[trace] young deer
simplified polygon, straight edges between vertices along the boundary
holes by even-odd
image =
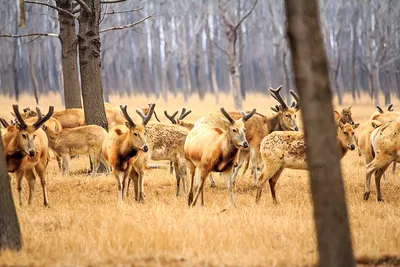
[[[264,185],[269,181],[272,197],[275,203],[276,201],[275,186],[284,168],[308,170],[306,155],[306,145],[304,137],[304,133],[299,132],[281,131],[277,131],[266,136],[261,143],[261,155],[264,163],[264,167],[259,179],[259,183],[256,196],[256,203],[259,202]],[[337,142],[341,158],[345,155],[348,149],[353,150],[355,149],[354,132],[353,128],[349,123],[343,124],[340,121],[337,130]]]
[[[400,122],[394,121],[385,124],[377,128],[372,132],[370,137],[373,150],[374,157],[372,161],[366,165],[366,183],[364,195],[364,200],[368,200],[370,193],[370,183],[372,174],[375,173],[375,180],[377,195],[377,200],[382,202],[382,198],[380,186],[380,181],[382,176],[388,167],[392,162],[400,162]]]
[[[236,161],[239,150],[239,148],[247,148],[249,145],[245,136],[245,122],[249,120],[257,110],[253,109],[249,114],[242,112],[242,119],[238,120],[234,120],[222,107],[221,112],[226,119],[227,127],[223,128],[210,125],[197,126],[190,131],[186,139],[184,149],[187,159],[187,165],[190,172],[191,181],[188,196],[188,203],[191,207],[195,206],[200,193],[201,193],[201,203],[204,204],[203,193],[203,187],[206,177],[212,172],[222,172],[226,179],[231,204],[235,206],[232,189],[231,171]],[[198,168],[200,175],[200,184],[197,190],[196,194],[193,199],[193,187],[195,172]]]
[[[48,158],[48,140],[45,133],[39,128],[53,115],[54,107],[50,106],[48,112],[45,117],[39,116],[35,123],[26,123],[22,117],[19,111],[18,105],[13,105],[14,113],[17,119],[16,125],[12,126],[8,125],[7,121],[1,120],[2,124],[7,128],[5,135],[3,137],[4,147],[4,151],[6,158],[8,172],[16,173],[18,187],[19,201],[20,205],[22,205],[22,185],[21,187],[22,178],[25,176],[28,181],[29,187],[29,193],[28,204],[32,203],[35,185],[35,181],[36,177],[33,170],[35,170],[41,181],[43,191],[44,205],[49,206],[46,185],[46,179],[45,174]]]
[[[145,140],[145,126],[149,121],[153,113],[155,105],[153,103],[148,114],[140,125],[135,124],[127,112],[127,106],[119,106],[126,121],[125,125],[117,125],[110,130],[102,146],[102,153],[104,158],[112,168],[112,172],[117,180],[118,186],[118,202],[122,204],[124,193],[126,179],[129,177],[134,180],[135,192],[135,197],[136,201],[140,201],[144,199],[143,184],[143,174],[142,170],[134,170],[133,166],[138,160],[142,163],[144,156],[141,155],[149,150]]]
[[[89,155],[91,162],[93,165],[92,178],[95,174],[100,164],[101,150],[103,142],[107,135],[107,131],[102,127],[95,125],[90,125],[67,129],[64,129],[60,132],[56,132],[44,125],[43,128],[49,140],[49,147],[55,152],[56,156],[61,157],[62,161],[61,160],[62,171],[63,175],[67,177],[69,173],[70,160],[71,156]]]
[[[352,114],[351,110],[352,106],[348,107],[350,108],[343,108],[342,112],[340,113],[336,111],[334,111],[334,118],[335,122],[339,123],[340,121],[342,124],[349,123],[350,125],[354,125],[354,122],[352,118]]]

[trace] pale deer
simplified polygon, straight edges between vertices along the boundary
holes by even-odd
[[[35,123],[26,123],[19,112],[18,105],[13,105],[14,113],[17,119],[17,124],[13,126],[5,125],[7,126],[7,130],[3,138],[4,146],[4,150],[6,158],[8,172],[16,173],[18,194],[19,194],[19,202],[22,206],[22,178],[25,176],[28,181],[29,187],[29,193],[28,204],[32,203],[35,185],[35,181],[36,177],[33,170],[35,170],[41,181],[43,192],[44,205],[48,206],[49,204],[46,185],[46,177],[45,173],[48,159],[48,140],[46,134],[39,128],[53,115],[54,107],[50,105],[48,113],[44,117],[39,116]],[[4,125],[4,120],[1,121]]]
[[[245,124],[246,130],[246,138],[249,143],[249,149],[241,149],[239,155],[237,165],[235,166],[232,178],[233,183],[235,184],[238,173],[249,153],[253,168],[253,182],[256,187],[257,183],[257,168],[260,151],[260,145],[263,138],[272,132],[277,131],[297,131],[298,129],[296,122],[297,115],[296,114],[300,108],[299,103],[300,101],[298,96],[294,91],[290,90],[290,93],[295,100],[290,107],[287,105],[280,94],[282,88],[281,84],[277,89],[269,88],[270,95],[280,104],[270,108],[277,113],[272,116],[268,117],[258,113],[254,114]],[[208,125],[216,125],[219,127],[223,127],[227,125],[221,118],[219,114],[214,113],[204,117],[196,122],[195,127],[201,125],[207,124]],[[235,119],[239,119],[242,115],[237,112],[229,112],[230,116]]]
[[[266,182],[269,182],[273,201],[276,202],[275,186],[284,168],[308,170],[306,155],[306,145],[304,135],[302,132],[278,131],[265,136],[261,144],[261,156],[264,163],[264,167],[259,178],[259,184],[257,188],[256,203],[258,203],[261,197],[263,187],[265,186]],[[343,124],[340,121],[337,127],[337,143],[341,158],[345,155],[348,150],[355,150],[354,129],[349,123]]]
[[[129,115],[127,111],[127,106],[120,106],[122,113],[126,120],[125,125],[117,125],[110,130],[102,146],[102,155],[112,168],[112,172],[117,180],[118,186],[118,202],[122,204],[125,187],[125,181],[129,176],[133,179],[135,188],[135,198],[138,202],[144,199],[143,184],[143,173],[142,169],[136,171],[132,169],[135,162],[140,160],[142,166],[145,157],[141,155],[149,150],[145,140],[145,127],[154,111],[154,103],[151,107],[149,112],[141,124],[136,124]]]
[[[101,150],[103,142],[107,135],[107,131],[102,127],[95,125],[90,125],[67,129],[64,129],[60,132],[56,132],[44,125],[43,128],[48,138],[50,148],[54,151],[57,156],[61,158],[62,173],[65,177],[69,176],[70,160],[72,156],[89,155],[93,167],[92,178],[95,174],[100,164],[101,158]]]
[[[231,204],[235,206],[232,188],[231,171],[237,159],[239,148],[247,148],[249,145],[245,136],[245,122],[249,120],[255,113],[257,109],[253,109],[249,114],[242,112],[242,118],[238,120],[234,120],[222,107],[221,112],[226,119],[228,126],[223,128],[210,125],[197,126],[190,131],[186,139],[184,149],[191,180],[188,196],[188,203],[191,207],[195,206],[200,193],[201,193],[201,204],[204,205],[203,192],[203,187],[206,177],[212,172],[220,172],[225,176]],[[193,199],[193,186],[196,169],[198,169],[200,176],[200,184]]]
[[[400,122],[394,121],[385,124],[377,128],[372,132],[370,137],[374,155],[374,157],[372,161],[366,165],[366,183],[364,195],[364,200],[368,200],[370,193],[370,183],[372,174],[375,173],[375,182],[377,194],[377,200],[382,202],[382,198],[380,186],[380,181],[382,176],[388,167],[392,162],[400,162]]]

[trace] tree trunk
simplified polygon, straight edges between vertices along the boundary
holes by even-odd
[[[317,235],[317,240],[319,256],[319,266],[329,267],[334,266],[355,266],[345,198],[336,138],[336,127],[334,122],[327,62],[323,45],[323,39],[319,23],[318,0],[285,0],[285,5],[287,17],[287,33],[289,38],[296,85],[301,101],[306,104],[302,106],[302,113],[305,130],[305,136],[307,144],[307,161],[310,172],[312,197],[314,206],[314,216]]]
[[[82,6],[79,28],[79,34],[78,38],[79,42],[79,59],[81,75],[82,90],[82,94],[85,118],[85,122],[87,125],[92,124],[101,126],[107,130],[108,126],[105,112],[101,74],[100,49],[99,24],[101,6],[100,5],[100,0],[84,0],[91,10],[91,14]]]
[[[62,12],[58,12],[60,24],[60,33],[59,37],[61,42],[62,62],[62,71],[63,75],[62,77],[64,93],[65,105],[65,109],[76,108],[82,108],[81,91],[79,81],[77,40],[75,28],[75,19],[68,15]],[[57,0],[56,2],[57,6],[72,13],[72,0]]]
[[[204,53],[202,47],[202,32],[201,30],[196,34],[195,39],[196,45],[195,50],[196,48],[195,63],[195,75],[196,85],[199,97],[201,100],[204,99],[206,92],[205,93],[204,72],[203,55]]]
[[[33,89],[36,105],[40,104],[39,103],[38,86],[38,82],[34,66],[35,59],[34,61],[32,55],[34,53],[32,50],[28,52],[29,54],[29,65],[30,73],[33,84]]]
[[[242,95],[240,89],[240,77],[239,66],[237,58],[236,49],[236,38],[235,36],[234,40],[229,40],[230,42],[229,47],[230,45],[229,55],[230,53],[230,59],[228,64],[229,70],[229,76],[230,88],[233,95],[235,108],[238,109],[242,109]]]
[[[6,159],[4,153],[4,149],[1,132],[0,133],[0,251],[4,249],[8,249],[15,250],[19,251],[22,246],[22,238],[17,215],[12,195],[10,184],[10,179],[8,175],[7,168]]]
[[[352,34],[352,44],[351,57],[350,61],[351,65],[350,69],[351,73],[350,84],[352,95],[353,100],[357,99],[356,98],[356,89],[357,83],[356,81],[357,77],[356,75],[357,73],[355,65],[356,59],[357,39],[357,29],[358,11],[357,7],[353,7],[357,10],[353,15],[352,22],[352,26],[351,30]]]
[[[215,98],[216,100],[216,104],[220,103],[219,102],[219,89],[217,81],[216,72],[215,57],[215,53],[214,46],[212,42],[209,23],[209,15],[207,12],[205,23],[205,31],[207,39],[207,44],[208,58],[207,62],[208,62],[209,77],[211,88],[214,93]],[[214,38],[215,40],[215,35]]]
[[[19,64],[20,40],[19,38],[15,38],[14,43],[12,62],[13,74],[14,89],[15,95],[15,99],[18,103],[20,94],[18,71],[20,69]],[[16,32],[18,35],[18,30],[17,23],[18,25],[18,20],[15,20],[16,28]]]

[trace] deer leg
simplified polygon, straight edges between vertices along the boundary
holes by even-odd
[[[209,177],[210,185],[211,188],[215,188],[216,186],[216,184],[211,173],[210,173]]]
[[[125,182],[125,173],[121,171],[119,172],[114,171],[114,176],[115,176],[117,180],[118,190],[118,202],[121,206],[123,202],[123,197]]]
[[[139,201],[138,182],[139,176],[138,178],[138,173],[134,170],[132,170],[129,175],[130,179],[128,181],[128,185],[127,192],[129,189],[129,184],[132,179],[132,181],[134,186],[134,190],[135,200],[138,201]],[[128,195],[128,192],[127,193]]]
[[[180,181],[181,175],[177,159],[174,163],[173,161],[174,169],[175,169],[176,183],[176,196],[179,196],[180,186]]]
[[[265,186],[266,182],[270,180],[281,168],[282,165],[277,162],[274,162],[274,159],[263,159],[264,162],[268,161],[271,164],[264,164],[264,167],[262,172],[258,180],[257,190],[256,199],[256,203],[259,203],[261,196],[263,187]]]
[[[40,179],[43,193],[44,206],[49,207],[49,204],[47,190],[47,186],[45,174],[45,165],[42,165],[40,162],[35,168],[36,171]]]
[[[389,165],[388,163],[388,165],[382,168],[378,169],[375,173],[375,181],[377,196],[377,201],[383,201],[381,193],[380,182],[382,175],[383,174],[384,174]]]
[[[235,209],[236,207],[234,199],[234,195],[232,189],[233,183],[231,174],[231,170],[228,170],[223,173],[223,176],[225,176],[226,183],[227,185],[227,190],[229,194],[230,203]]]
[[[28,182],[29,188],[29,194],[28,201],[28,205],[31,205],[32,203],[34,193],[36,177],[35,176],[32,169],[25,171],[25,176]]]
[[[281,168],[270,180],[269,178],[269,182],[271,193],[271,194],[273,201],[275,204],[277,203],[275,187],[278,180],[283,170],[283,168]]]
[[[139,194],[139,200],[137,201],[141,202],[144,202],[145,198],[144,187],[144,173],[141,169],[139,172],[138,170],[138,178]]]
[[[246,158],[249,153],[249,152],[244,150],[240,150],[239,155],[239,157],[237,163],[235,165],[232,176],[232,182],[234,186],[236,183],[237,176],[239,171],[243,164]]]
[[[392,169],[392,173],[395,173],[396,169],[396,162],[393,162]]]
[[[90,149],[89,152],[90,158],[93,166],[93,170],[91,176],[93,178],[97,172],[98,169],[100,165],[99,154],[100,156],[100,151],[95,151],[94,149]]]
[[[388,166],[393,160],[392,156],[391,158],[390,158],[386,156],[382,155],[382,153],[377,153],[375,157],[371,162],[367,164],[366,169],[366,185],[364,195],[364,200],[368,200],[370,193],[370,182],[372,174],[377,171],[385,167],[387,168],[387,164]],[[383,173],[381,173],[379,179],[379,185],[380,183],[380,177],[381,177]]]
[[[253,185],[256,186],[257,186],[258,181],[257,178],[257,168],[258,163],[259,149],[257,149],[251,148],[250,153],[250,158],[252,162],[253,174]]]
[[[174,169],[174,162],[170,162],[170,174],[173,175]]]
[[[194,178],[196,174],[196,168],[193,164],[193,163],[188,160],[187,161],[187,167],[189,172],[188,172],[190,176],[190,185],[188,193],[188,203],[189,207],[190,207],[193,201],[193,192]]]
[[[64,177],[68,177],[69,173],[69,169],[70,157],[68,154],[63,154],[62,157],[63,174]]]
[[[208,171],[202,170],[199,169],[200,179],[200,185],[198,187],[192,203],[191,206],[192,207],[194,207],[196,204],[198,198],[203,189],[204,183],[209,173]]]
[[[21,207],[22,205],[22,180],[24,175],[24,171],[20,169],[16,173],[17,183],[17,187],[19,198],[19,203]]]
[[[249,165],[250,161],[250,157],[249,155],[247,156],[246,157],[244,161],[242,175],[245,175],[246,171],[247,172]]]

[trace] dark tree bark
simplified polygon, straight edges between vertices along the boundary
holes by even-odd
[[[205,26],[205,31],[207,39],[207,43],[208,61],[207,59],[208,65],[209,74],[208,76],[210,85],[215,97],[216,103],[217,105],[219,102],[219,89],[217,81],[216,73],[215,54],[214,46],[212,43],[210,28],[209,23],[209,14],[207,11],[206,15]],[[214,35],[214,39],[216,38]]]
[[[13,199],[10,185],[10,181],[7,170],[6,159],[4,153],[4,149],[1,132],[0,133],[0,251],[3,249],[20,250],[22,246],[22,238],[17,215]]]
[[[312,197],[314,205],[314,216],[317,235],[317,240],[319,256],[319,266],[355,266],[346,205],[336,138],[336,129],[333,117],[333,112],[327,62],[323,45],[323,39],[319,23],[318,0],[285,0],[285,5],[287,17],[287,32],[290,43],[296,85],[301,101],[306,104],[302,106],[302,114],[304,123],[307,146],[307,161],[310,173]]]
[[[33,51],[29,51],[29,65],[30,73],[33,85],[33,90],[36,104],[38,105],[39,103],[38,85],[38,82],[34,66],[35,59],[34,61],[33,57],[35,57],[31,54],[35,53]]]
[[[86,8],[82,7],[79,25],[79,34],[78,38],[79,44],[79,59],[81,75],[82,94],[85,118],[85,123],[98,125],[108,130],[108,125],[105,112],[101,74],[100,48],[99,25],[100,13],[101,7],[100,0],[84,0],[87,6]]]
[[[75,18],[63,12],[58,12],[60,24],[60,32],[59,36],[61,44],[62,56],[62,64],[64,95],[65,107],[66,109],[73,108],[82,108],[81,91],[79,82],[78,63],[78,53],[77,40],[75,28]],[[71,0],[57,0],[56,3],[58,7],[72,13],[73,8]]]
[[[350,84],[353,100],[357,99],[356,98],[357,75],[357,71],[355,66],[356,60],[357,39],[357,24],[359,13],[358,8],[354,7],[355,11],[353,15],[353,17],[351,21],[352,25],[351,29],[352,35],[352,44],[351,57],[350,61],[351,65],[350,69],[351,73]]]

